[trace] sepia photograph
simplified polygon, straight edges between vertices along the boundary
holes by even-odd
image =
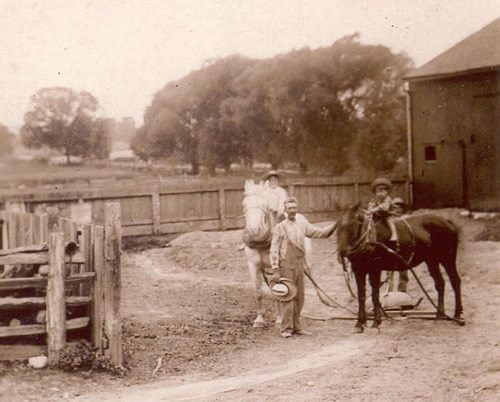
[[[198,401],[291,402],[454,401],[491,402],[500,397],[500,0],[0,0],[0,331],[0,402],[113,402]]]

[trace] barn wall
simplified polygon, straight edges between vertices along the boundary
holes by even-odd
[[[460,77],[410,82],[409,89],[411,104],[412,150],[413,178],[413,199],[415,207],[466,207],[482,210],[500,210],[500,81],[498,72],[467,74]]]

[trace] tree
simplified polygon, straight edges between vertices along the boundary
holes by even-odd
[[[23,144],[30,148],[39,148],[45,145],[66,155],[69,164],[70,156],[93,157],[102,158],[108,156],[110,148],[110,135],[103,121],[98,116],[100,111],[97,99],[88,92],[76,92],[68,88],[58,87],[41,89],[33,95],[29,110],[24,117],[24,124],[21,129],[21,139]]]
[[[0,156],[9,155],[10,153],[11,155],[14,150],[14,134],[10,132],[8,128],[0,123]]]

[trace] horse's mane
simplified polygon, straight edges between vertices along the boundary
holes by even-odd
[[[252,179],[245,181],[244,198],[242,203],[245,210],[253,208],[267,208],[267,198],[266,196],[267,186],[261,182],[257,184]],[[243,241],[251,247],[258,248],[265,248],[269,247],[270,243],[271,230],[268,221],[263,221],[258,233],[250,234],[247,226],[248,222],[246,222],[245,230],[243,232]],[[259,197],[256,201],[255,197]],[[265,213],[264,209],[261,210]]]
[[[248,179],[245,183],[244,192],[245,197],[255,195],[264,197],[267,190],[267,183],[263,183],[262,181],[258,183],[255,183],[252,179]]]

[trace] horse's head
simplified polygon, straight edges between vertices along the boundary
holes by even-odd
[[[360,209],[360,203],[357,203],[356,205],[348,209],[342,216],[337,227],[337,243],[340,256],[348,257],[358,248],[362,232],[362,228],[364,219],[364,215]]]
[[[258,239],[268,235],[269,229],[269,223],[267,219],[268,209],[268,200],[266,196],[266,189],[262,183],[257,184],[252,181],[254,180],[248,180],[245,182],[244,195],[244,199],[242,203],[244,209],[245,221],[245,231],[251,238]]]

